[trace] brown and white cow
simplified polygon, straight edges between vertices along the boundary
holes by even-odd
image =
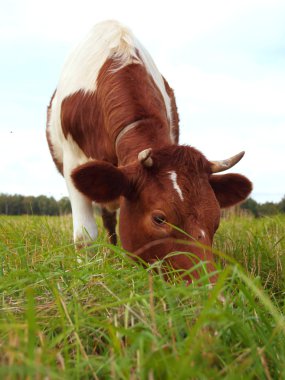
[[[57,168],[65,178],[72,207],[74,235],[74,240],[77,244],[97,238],[97,230],[92,210],[92,201],[101,204],[103,221],[114,244],[116,240],[116,208],[120,207],[119,233],[122,245],[126,250],[148,262],[152,262],[176,251],[192,253],[173,255],[167,260],[175,269],[189,270],[200,260],[206,261],[207,271],[214,272],[213,253],[204,246],[211,247],[214,235],[219,225],[221,207],[228,207],[245,199],[253,187],[248,179],[238,174],[212,175],[229,168],[239,161],[243,153],[226,160],[215,162],[207,160],[204,155],[192,147],[178,145],[179,130],[177,109],[173,92],[158,70],[149,54],[128,29],[115,21],[107,21],[96,25],[84,41],[77,46],[65,64],[56,90],[48,108],[47,137],[51,153]],[[191,274],[196,278],[199,272],[195,271]]]

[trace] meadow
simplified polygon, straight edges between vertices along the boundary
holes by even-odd
[[[101,228],[99,240],[93,246],[76,251],[71,241],[72,234],[71,217],[9,216],[0,216],[0,283],[1,293],[0,316],[0,379],[176,379],[285,379],[285,307],[284,302],[285,280],[285,215],[266,218],[232,217],[222,222],[215,239],[215,254],[220,277],[214,287],[210,287],[207,274],[187,287],[174,271],[169,282],[165,282],[160,272],[160,262],[146,269],[129,259],[122,249],[108,244],[105,233]]]

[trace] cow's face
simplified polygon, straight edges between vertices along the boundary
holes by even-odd
[[[125,167],[117,168],[105,162],[90,162],[76,169],[73,173],[73,177],[76,187],[90,198],[98,202],[109,202],[120,196],[120,236],[123,248],[132,253],[146,262],[151,263],[168,255],[167,262],[176,269],[189,271],[184,277],[191,282],[191,277],[199,278],[199,270],[191,270],[200,260],[204,261],[208,272],[214,272],[214,261],[211,249],[213,238],[219,224],[221,207],[227,207],[244,200],[251,190],[251,182],[246,178],[237,174],[211,175],[211,163],[199,152],[193,148],[182,146],[170,146],[159,151],[152,152],[151,157],[147,157]],[[178,254],[173,252],[186,252],[190,254]],[[216,280],[214,275],[211,280]]]

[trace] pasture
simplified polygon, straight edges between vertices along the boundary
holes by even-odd
[[[0,245],[1,261],[0,280],[1,296],[0,319],[0,379],[185,379],[285,379],[285,326],[284,311],[285,215],[269,218],[254,219],[233,217],[222,222],[215,239],[215,252],[220,274],[215,286],[210,288],[207,274],[186,288],[177,273],[171,272],[172,281],[166,283],[160,274],[159,263],[146,269],[130,260],[121,249],[108,245],[104,231],[100,231],[100,239],[91,247],[76,251],[71,241],[72,235],[71,217],[48,217],[26,216],[12,217],[0,216]]]

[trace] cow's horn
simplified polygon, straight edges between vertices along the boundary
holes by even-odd
[[[153,161],[151,157],[152,151],[151,147],[142,151],[138,154],[138,159],[141,163],[143,165],[146,167],[151,167],[153,165]]]
[[[216,173],[224,171],[232,167],[241,160],[245,153],[244,151],[243,151],[238,154],[228,159],[219,161],[210,161],[211,165],[211,169],[212,173]]]

